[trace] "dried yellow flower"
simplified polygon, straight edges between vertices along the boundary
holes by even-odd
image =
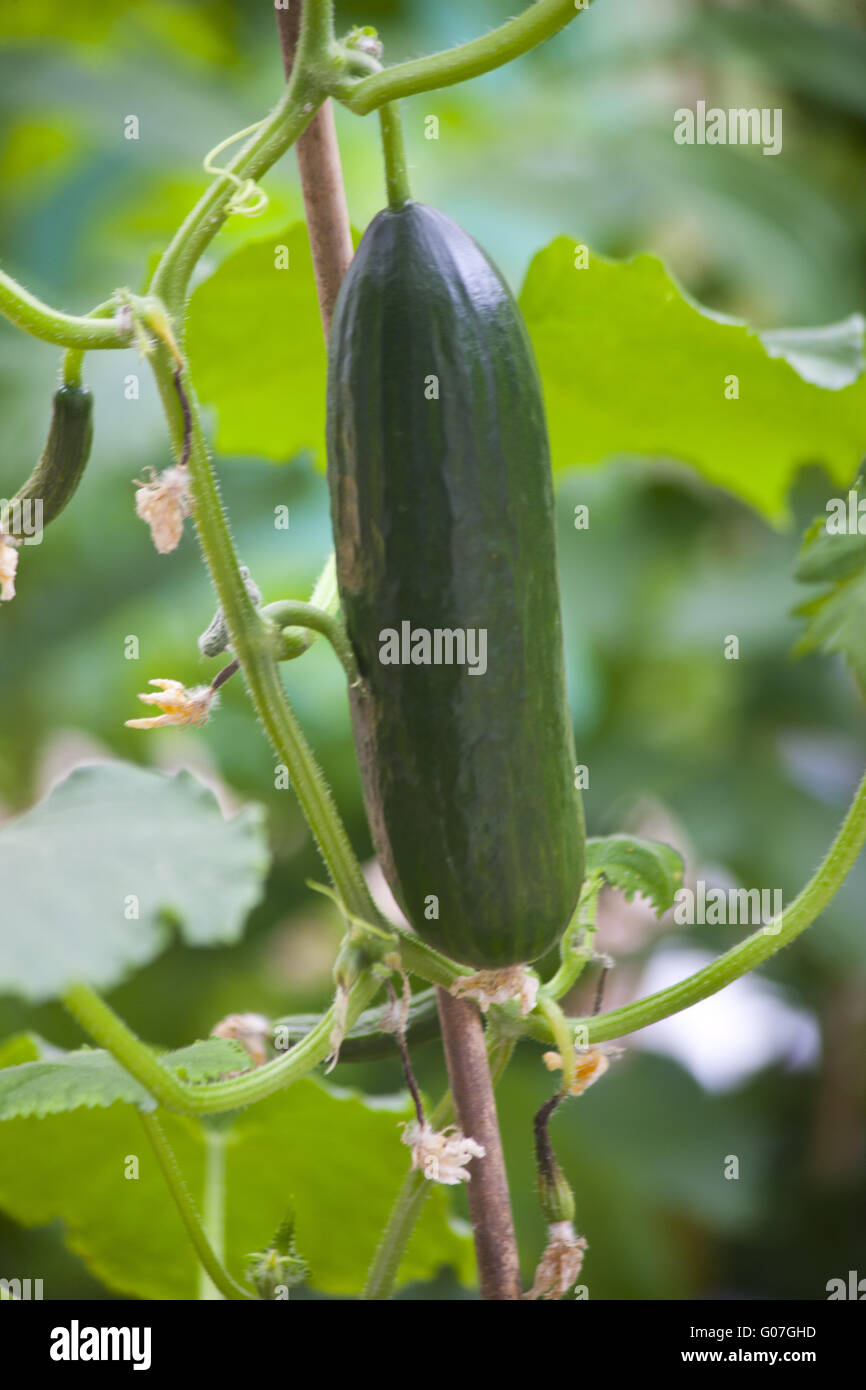
[[[532,1287],[523,1297],[528,1300],[559,1300],[574,1286],[579,1276],[587,1243],[584,1238],[576,1234],[570,1221],[552,1223],[548,1229],[548,1244],[540,1260]]]
[[[569,1093],[574,1096],[580,1095],[606,1072],[609,1066],[612,1054],[601,1047],[577,1047],[575,1051],[576,1057],[575,1077]],[[542,1059],[549,1070],[562,1069],[562,1057],[558,1051],[551,1051],[543,1054]]]
[[[202,686],[186,689],[179,680],[153,679],[148,683],[158,688],[159,693],[143,693],[138,696],[142,702],[159,706],[164,711],[161,715],[125,721],[128,728],[151,729],[166,726],[201,725],[205,723],[217,696],[212,687]]]
[[[212,1036],[236,1040],[244,1047],[251,1057],[256,1067],[264,1065],[267,1060],[267,1044],[271,1034],[271,1027],[268,1020],[262,1015],[254,1013],[231,1014],[219,1022],[211,1031]]]
[[[410,1146],[412,1155],[412,1168],[421,1170],[427,1179],[447,1185],[453,1185],[471,1180],[466,1168],[472,1158],[482,1158],[485,1154],[484,1148],[452,1125],[441,1131],[434,1131],[426,1120],[422,1123],[414,1122],[403,1126],[402,1142]]]
[[[534,1009],[539,987],[539,978],[520,964],[497,970],[482,970],[470,975],[458,977],[451,986],[450,992],[457,997],[474,998],[482,1012],[486,1012],[492,1004],[501,1004],[513,999],[519,1000],[521,1015],[526,1015]]]
[[[137,482],[135,501],[137,515],[149,525],[154,545],[160,554],[171,553],[179,544],[183,531],[183,522],[191,513],[189,474],[186,467],[176,466],[157,476],[153,475],[145,482]]]

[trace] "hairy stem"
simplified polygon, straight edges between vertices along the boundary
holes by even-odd
[[[95,991],[84,983],[69,987],[61,1001],[92,1039],[111,1053],[122,1066],[142,1084],[152,1097],[167,1108],[189,1115],[216,1115],[253,1103],[306,1076],[325,1060],[331,1050],[330,1038],[336,1011],[331,1007],[305,1037],[282,1056],[259,1068],[227,1081],[202,1084],[184,1082],[162,1065],[158,1058]],[[350,1028],[381,988],[380,982],[365,973],[351,989],[346,1010],[346,1027]]]
[[[170,359],[162,348],[152,360],[178,459],[183,451],[185,435],[189,441],[189,469],[192,480],[193,512],[199,541],[219,598],[235,655],[240,663],[255,709],[278,755],[286,767],[298,799],[338,891],[348,907],[360,916],[378,917],[341,820],[321,772],[288,703],[267,626],[256,613],[245,585],[211,466],[191,382],[185,377],[185,395],[190,415],[190,429],[186,432]]]
[[[602,885],[602,879],[599,875],[588,880],[583,886],[576,911],[564,934],[560,944],[561,963],[556,973],[544,986],[544,992],[550,999],[559,1000],[573,987],[593,953],[593,939],[595,934],[597,904]]]
[[[392,1033],[383,1032],[381,1026],[382,1006],[374,1006],[361,1014],[352,1029],[347,1032],[340,1049],[340,1064],[369,1061],[393,1056],[394,1041]],[[406,1033],[407,1041],[413,1048],[439,1038],[438,1014],[436,1008],[435,990],[431,988],[414,995],[409,1006]],[[292,1045],[304,1039],[311,1029],[318,1025],[319,1015],[289,1015],[272,1021],[272,1032],[281,1034],[287,1045]]]
[[[279,600],[265,606],[260,610],[261,616],[274,624],[282,637],[283,629],[290,629],[304,627],[314,630],[326,637],[344,669],[350,685],[356,685],[360,679],[354,652],[343,624],[335,615],[306,602],[291,600]],[[284,657],[278,638],[276,650],[278,660]]]
[[[562,1060],[563,1077],[561,1091],[563,1095],[568,1095],[575,1080],[576,1062],[573,1038],[569,1023],[558,1004],[542,990],[538,1000],[538,1007],[550,1027]]]
[[[364,115],[388,102],[422,92],[455,84],[481,75],[511,61],[555,34],[586,7],[571,0],[538,0],[519,15],[485,35],[447,51],[397,65],[353,83],[337,77],[331,93],[357,114]]]
[[[864,776],[837,835],[820,866],[798,896],[776,917],[698,972],[669,988],[628,1005],[594,1017],[568,1021],[590,1043],[617,1038],[685,1009],[718,991],[746,972],[753,969],[792,941],[816,919],[835,895],[856,861],[866,841],[866,780]]]
[[[102,306],[91,316],[71,316],[56,310],[42,302],[4,272],[0,270],[0,312],[14,324],[39,339],[64,347],[83,350],[115,349],[129,346],[133,336],[132,327],[104,317],[102,311],[107,306]]]
[[[227,1272],[213,1250],[195,1208],[175,1156],[158,1121],[154,1116],[141,1113],[141,1120],[162,1174],[186,1230],[189,1239],[209,1280],[221,1296],[232,1301],[256,1301],[254,1294],[238,1285]]]
[[[178,230],[157,266],[150,291],[164,300],[173,318],[180,316],[192,272],[203,252],[225,222],[228,204],[237,189],[237,180],[258,180],[298,139],[312,122],[327,95],[326,87],[337,70],[331,6],[319,0],[303,7],[296,33],[298,61],[293,68],[285,93],[270,116],[228,167],[229,173],[216,180],[202,197]],[[283,12],[277,12],[281,24]]]

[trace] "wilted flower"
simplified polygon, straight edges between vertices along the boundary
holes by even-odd
[[[577,1235],[570,1221],[553,1222],[548,1228],[548,1244],[540,1260],[532,1288],[523,1296],[528,1300],[557,1300],[563,1297],[576,1282],[580,1273],[587,1244],[585,1238]]]
[[[581,1094],[607,1071],[611,1058],[617,1055],[619,1050],[611,1050],[601,1047],[575,1047],[575,1075],[569,1094],[576,1096]],[[549,1070],[562,1069],[562,1057],[558,1051],[551,1051],[543,1054],[542,1059]]]
[[[137,482],[135,501],[137,515],[149,525],[155,547],[160,554],[172,552],[178,545],[182,535],[184,520],[191,514],[190,487],[189,473],[186,467],[174,466],[156,477],[151,469],[151,477],[145,482]]]
[[[126,721],[126,726],[132,728],[149,729],[172,725],[182,726],[190,724],[199,726],[205,723],[217,696],[212,687],[202,686],[186,689],[179,680],[153,679],[148,683],[158,688],[160,693],[141,693],[138,698],[144,703],[157,705],[165,711],[161,715]]]
[[[271,1035],[271,1027],[267,1018],[257,1012],[256,1013],[231,1014],[219,1022],[212,1030],[212,1036],[236,1040],[242,1045],[252,1058],[256,1067],[264,1065],[267,1060],[267,1043]]]
[[[19,555],[17,548],[4,536],[0,533],[0,601],[11,601],[15,596],[15,578],[18,565]]]
[[[534,1009],[539,987],[539,978],[521,964],[497,970],[482,970],[470,975],[458,977],[451,986],[450,992],[457,997],[474,998],[482,1012],[486,1012],[492,1004],[503,1004],[512,999],[519,999],[521,1015],[527,1015]]]
[[[434,1131],[426,1120],[421,1123],[414,1121],[403,1126],[402,1142],[410,1146],[412,1154],[412,1168],[421,1170],[427,1179],[447,1185],[453,1185],[471,1180],[465,1166],[473,1159],[485,1156],[485,1149],[474,1140],[465,1136],[457,1127],[452,1125],[441,1131]]]

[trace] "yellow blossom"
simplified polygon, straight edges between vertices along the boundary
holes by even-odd
[[[172,725],[181,726],[190,724],[199,726],[205,723],[217,694],[210,686],[202,686],[186,689],[179,680],[153,679],[148,683],[158,688],[159,693],[143,693],[138,696],[142,702],[159,706],[165,712],[161,715],[126,721],[126,726],[132,728],[149,729]]]
[[[575,1074],[573,1083],[570,1089],[570,1094],[576,1096],[581,1094],[608,1070],[612,1054],[600,1047],[590,1048],[576,1047],[575,1052]],[[549,1070],[562,1069],[562,1057],[558,1051],[551,1051],[543,1054],[542,1059]]]

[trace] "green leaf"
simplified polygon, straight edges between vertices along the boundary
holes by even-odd
[[[310,1266],[312,1286],[327,1293],[358,1294],[408,1164],[408,1150],[400,1143],[399,1122],[411,1117],[410,1107],[388,1108],[381,1098],[370,1105],[356,1095],[336,1091],[306,1079],[241,1114],[225,1134],[226,1202],[226,1262],[232,1275],[243,1283],[250,1252],[266,1250],[292,1204],[298,1248]],[[61,1219],[66,1243],[108,1287],[145,1299],[193,1299],[198,1293],[199,1269],[133,1106],[117,1105],[45,1117],[8,1120],[3,1126],[0,1147],[0,1208],[23,1226],[41,1226]],[[464,1282],[475,1277],[471,1241],[450,1222],[447,1191],[436,1187],[427,1202],[401,1268],[400,1281],[431,1279],[442,1266],[452,1266]],[[188,1119],[160,1111],[160,1120],[199,1211],[204,1209],[206,1162],[202,1128]]]
[[[851,488],[840,499],[831,499],[842,507],[828,510],[815,520],[805,535],[795,570],[795,578],[802,583],[824,583],[832,586],[798,607],[795,614],[808,620],[804,631],[795,648],[797,655],[819,649],[829,653],[839,653],[847,660],[862,690],[866,694],[866,534],[861,534],[860,525],[866,481],[861,471]]]
[[[611,886],[620,889],[629,900],[639,893],[651,901],[659,916],[672,907],[678,890],[682,886],[684,870],[682,858],[676,850],[666,844],[628,835],[620,834],[607,837],[587,839],[586,848],[586,876],[602,875]]]
[[[249,912],[260,897],[268,860],[261,808],[248,806],[227,823],[212,793],[186,771],[170,776],[120,763],[80,767],[54,789],[46,800],[0,829],[0,880],[3,884],[3,910],[0,919],[0,980],[3,988],[37,1001],[53,997],[78,980],[106,989],[155,957],[167,944],[171,922],[189,946],[206,946],[238,940]]]
[[[97,45],[131,44],[136,52],[143,42],[152,39],[188,63],[199,60],[217,63],[230,63],[237,57],[225,11],[217,0],[148,0],[143,4],[131,4],[129,0],[75,0],[75,4],[59,6],[53,15],[48,9],[24,0],[8,0],[0,8],[0,43],[45,42],[64,42],[89,49]]]
[[[23,1041],[15,1039],[6,1044],[0,1058],[0,1121],[26,1116],[41,1116],[71,1111],[81,1107],[107,1107],[121,1100],[147,1111],[155,1110],[156,1104],[148,1092],[105,1051],[87,1048],[69,1052],[58,1051],[37,1037],[23,1036]],[[205,1082],[217,1079],[231,1072],[246,1071],[253,1066],[252,1058],[240,1044],[230,1039],[211,1038],[159,1055],[160,1062],[187,1082]],[[25,1045],[29,1045],[29,1055],[25,1055]]]
[[[757,333],[743,323],[697,305],[674,283],[659,260],[646,254],[618,264],[591,253],[587,269],[574,269],[574,241],[560,237],[533,259],[520,299],[542,373],[555,467],[591,466],[622,455],[678,459],[777,521],[784,518],[788,488],[800,465],[817,462],[839,479],[852,476],[862,449],[866,388],[862,374],[864,324],[859,315],[829,326]],[[299,223],[280,237],[253,243],[234,253],[192,294],[188,351],[200,395],[217,409],[217,446],[226,453],[253,453],[281,462],[308,448],[321,456],[324,436],[325,359],[307,232]],[[277,246],[288,248],[289,269],[277,268]],[[726,386],[732,376],[738,378],[738,399],[726,399]]]
[[[831,390],[837,390],[854,383],[864,370],[864,318],[856,314],[836,324],[803,329],[786,329],[763,331],[759,336],[770,357],[784,357],[806,381]]]
[[[866,564],[859,574],[836,584],[832,590],[802,605],[795,610],[796,614],[808,620],[807,625],[795,648],[795,653],[801,655],[820,648],[828,654],[836,653],[843,656],[852,670],[862,691],[866,695]]]
[[[202,401],[215,404],[217,413],[216,446],[225,453],[252,453],[283,463],[303,449],[320,449],[324,438],[326,358],[307,230],[300,222],[278,237],[251,243],[227,258],[212,276],[196,288],[190,300],[187,344],[193,378]],[[287,251],[288,267],[280,268],[277,252],[281,246]]]
[[[575,269],[575,242],[562,237],[533,259],[520,300],[536,351],[544,385],[555,468],[595,465],[615,455],[668,457],[690,464],[712,483],[724,487],[775,520],[784,517],[787,490],[800,465],[821,463],[835,479],[852,477],[863,450],[866,389],[862,375],[862,323],[852,321],[826,329],[769,334],[766,342],[746,325],[700,308],[686,297],[656,258],[644,254],[620,264],[592,254],[586,269]],[[726,381],[738,377],[739,399],[725,399]]]

